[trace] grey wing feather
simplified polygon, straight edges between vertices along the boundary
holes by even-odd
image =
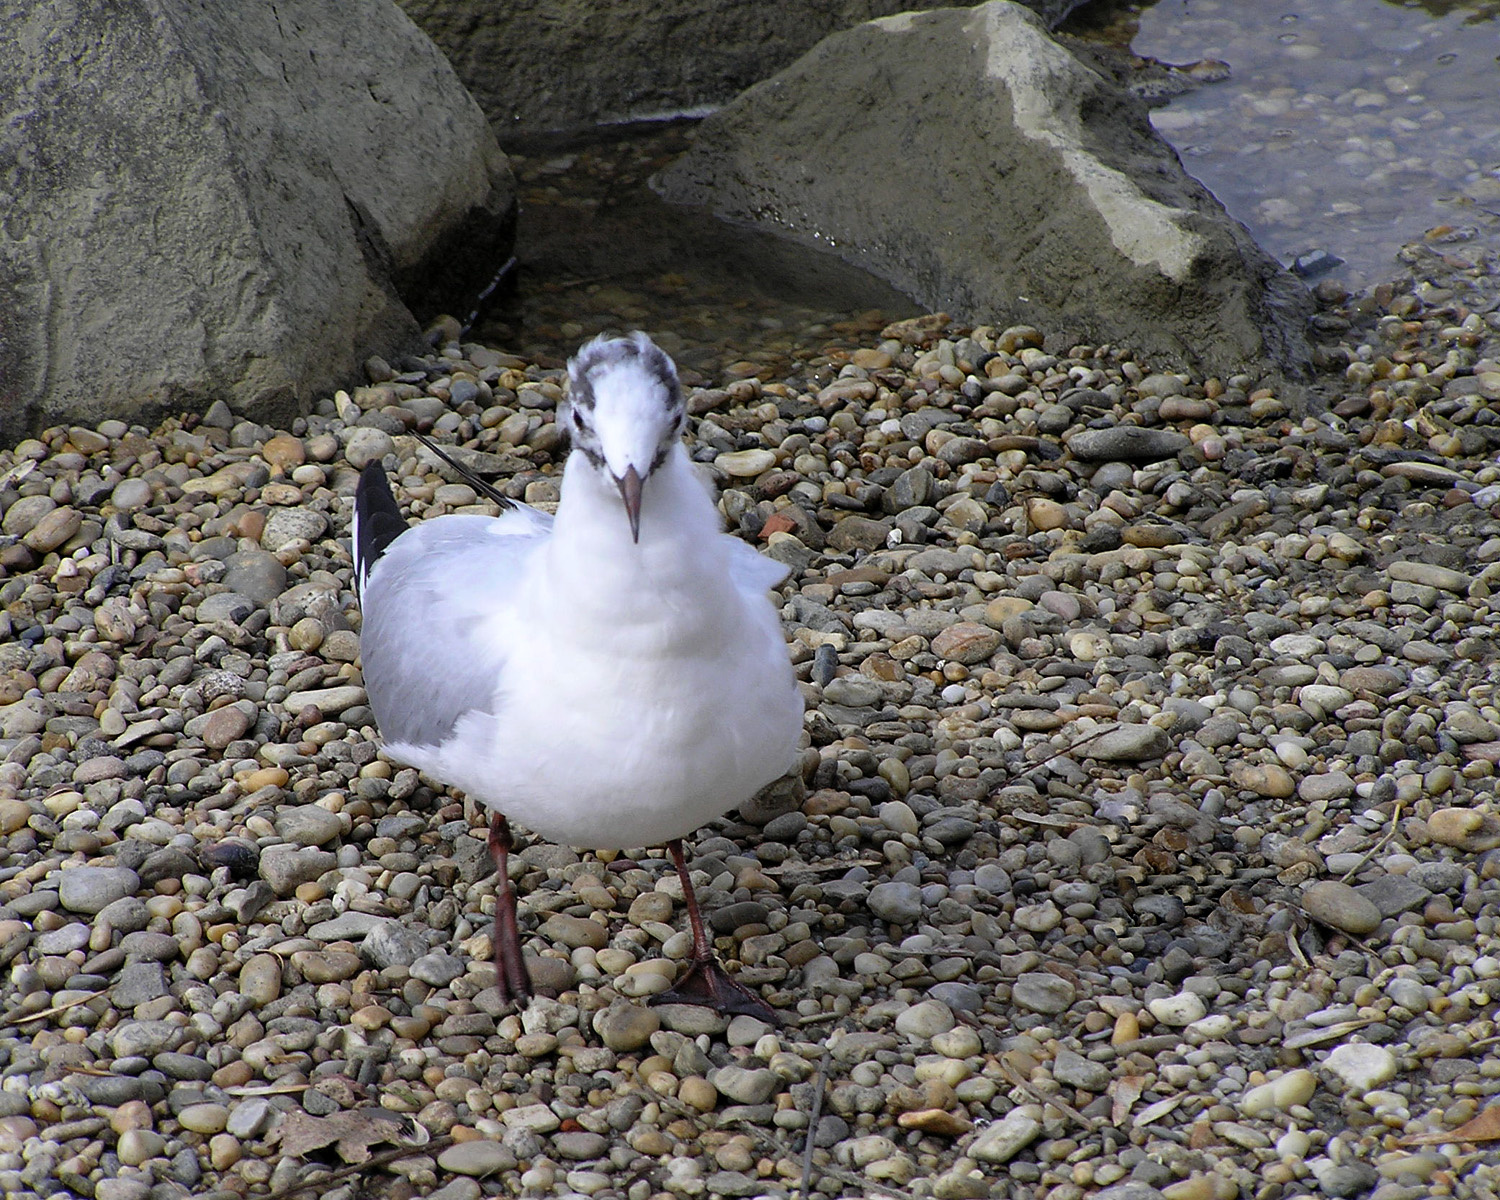
[[[530,507],[518,507],[498,518],[451,515],[414,526],[392,542],[371,571],[362,596],[361,654],[365,687],[381,734],[388,743],[441,744],[466,712],[493,707],[505,664],[505,649],[484,636],[484,619],[504,605],[530,553],[547,538],[552,519]]]

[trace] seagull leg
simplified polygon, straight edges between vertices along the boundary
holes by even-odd
[[[533,986],[523,959],[518,925],[516,891],[508,875],[508,858],[513,842],[508,823],[503,815],[495,813],[491,822],[488,845],[497,873],[496,914],[494,933],[494,944],[498,976],[497,985],[503,1000],[523,1004],[533,997]]]
[[[651,1004],[684,1003],[709,1007],[721,1013],[751,1016],[774,1026],[781,1025],[779,1014],[759,997],[729,976],[718,961],[707,936],[684,856],[681,839],[674,839],[667,845],[683,887],[693,938],[693,948],[690,966],[673,988],[652,997]]]

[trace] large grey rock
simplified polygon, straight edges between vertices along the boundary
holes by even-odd
[[[41,0],[8,7],[6,36],[0,39],[0,108],[8,114],[6,155],[0,157],[0,296],[0,419],[9,435],[56,420],[85,422],[167,407],[206,407],[217,396],[267,422],[351,378],[368,354],[393,354],[416,342],[421,331],[397,292],[461,239],[469,261],[483,260],[475,229],[497,230],[514,197],[510,173],[483,116],[438,51],[390,0],[285,0],[275,5],[202,5],[183,0],[149,0],[119,7]]]
[[[917,0],[717,0],[711,5],[698,0],[515,0],[502,4],[477,4],[470,0],[399,0],[403,8],[448,55],[459,75],[504,138],[583,130],[602,124],[682,112],[727,101],[743,89],[785,67],[825,35],[873,18],[932,6]],[[1053,28],[1083,0],[1026,0]]]
[[[658,177],[658,188],[669,201],[707,206],[722,215],[828,247],[887,279],[925,305],[973,322],[1036,325],[1058,339],[1057,349],[1079,341],[1125,343],[1156,361],[1209,372],[1301,377],[1311,357],[1305,330],[1312,299],[1181,166],[1171,148],[1152,131],[1143,105],[1053,41],[1033,14],[1019,6],[999,0],[976,8],[900,14],[830,36],[788,69],[749,90],[698,128],[693,148]]]

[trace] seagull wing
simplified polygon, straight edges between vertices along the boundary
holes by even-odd
[[[757,599],[783,582],[790,572],[790,567],[760,553],[739,539],[725,534],[725,540],[729,545],[729,572],[731,580],[742,594]]]
[[[509,604],[528,557],[548,539],[551,517],[527,506],[518,506],[497,518],[451,514],[412,526],[388,544],[370,570],[362,590],[361,654],[364,684],[381,733],[387,743],[432,747],[444,741],[467,712],[491,710],[496,702],[508,648],[496,640],[491,619]]]

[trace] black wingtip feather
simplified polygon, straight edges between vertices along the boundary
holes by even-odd
[[[369,464],[362,470],[355,498],[354,554],[356,579],[361,590],[373,566],[388,546],[408,528],[394,497],[384,470],[378,460]]]
[[[502,493],[457,460],[431,439],[419,432],[413,431],[413,436],[425,447],[446,464],[479,493],[494,502],[503,510],[515,507],[516,502]]]

